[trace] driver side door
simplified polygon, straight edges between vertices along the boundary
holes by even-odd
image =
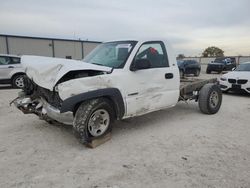
[[[179,87],[176,83],[178,82],[178,68],[173,69],[169,65],[166,49],[163,42],[159,41],[155,41],[153,42],[149,42],[142,44],[137,53],[132,64],[136,62],[137,59],[146,59],[150,62],[151,66],[149,68],[140,70],[130,71],[128,77],[130,80],[127,84],[126,91],[127,115],[128,117],[140,115],[157,110],[171,106],[175,105],[178,99]]]

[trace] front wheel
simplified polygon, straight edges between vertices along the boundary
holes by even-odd
[[[203,86],[199,93],[198,104],[199,102],[199,107],[201,111],[202,112],[206,114],[214,114],[218,112],[220,108],[222,101],[222,92],[219,86],[215,84],[207,84]]]
[[[110,132],[111,132],[112,128],[112,123],[114,119],[114,111],[112,107],[111,103],[108,99],[102,98],[97,98],[99,99],[95,99],[84,102],[79,106],[75,114],[73,124],[73,128],[74,132],[77,137],[80,137],[80,142],[85,143],[89,142],[94,139],[105,135]]]
[[[196,70],[194,75],[197,77],[200,75],[200,70],[198,69]]]
[[[184,78],[184,72],[185,71],[181,70],[178,72],[180,73],[180,77],[183,78]]]

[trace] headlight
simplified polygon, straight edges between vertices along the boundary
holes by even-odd
[[[225,81],[227,81],[227,78],[223,77],[221,77],[220,80]]]

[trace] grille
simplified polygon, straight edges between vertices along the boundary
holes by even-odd
[[[236,83],[241,84],[246,84],[248,80],[242,79],[240,79],[236,81],[238,82]]]
[[[236,83],[236,79],[228,79],[228,82],[231,83]]]
[[[23,89],[26,95],[30,95],[32,99],[40,98],[41,97],[45,99],[49,104],[57,108],[60,108],[61,106],[62,101],[59,96],[58,92],[52,91],[49,90],[41,87],[36,84],[31,80],[27,77],[25,77],[24,80],[24,85],[25,87]]]
[[[37,96],[42,97],[51,105],[57,108],[60,108],[61,107],[61,103],[62,101],[59,96],[57,92],[51,91],[47,89],[43,88],[39,86],[38,85],[36,89],[38,89],[33,93]]]

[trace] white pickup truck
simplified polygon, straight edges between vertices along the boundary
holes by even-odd
[[[73,130],[80,138],[81,142],[87,142],[95,138],[98,138],[110,132],[112,127],[113,120],[118,120],[138,116],[162,109],[173,107],[180,101],[194,100],[198,101],[200,109],[203,113],[210,114],[215,114],[220,109],[222,98],[222,94],[216,79],[203,80],[201,79],[180,79],[179,71],[174,53],[168,42],[161,40],[126,40],[122,41],[117,41],[107,42],[100,45],[95,49],[82,61],[33,56],[22,56],[21,63],[25,68],[27,77],[24,80],[25,88],[19,93],[19,97],[13,101],[17,108],[26,113],[32,113],[49,122],[56,121],[65,124],[73,125]]]

